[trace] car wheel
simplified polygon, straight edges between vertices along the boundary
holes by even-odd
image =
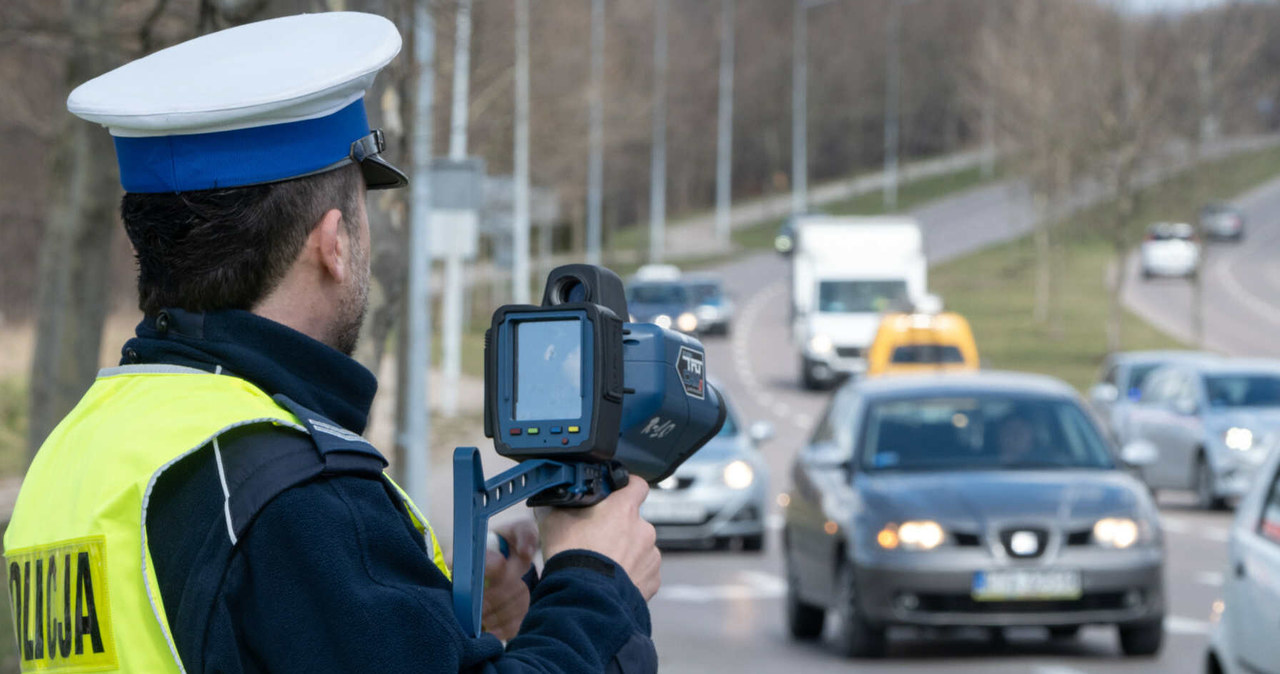
[[[839,623],[836,632],[836,647],[839,653],[849,658],[878,658],[884,655],[886,648],[886,632],[884,628],[869,623],[857,608],[856,594],[853,567],[846,564],[840,578],[840,594],[836,608]]]
[[[1130,625],[1118,625],[1119,642],[1123,653],[1127,656],[1151,656],[1156,654],[1162,646],[1164,632],[1162,620]]]
[[[801,376],[803,387],[807,390],[817,390],[822,388],[822,384],[813,374],[812,368],[807,362],[802,360],[801,367]]]
[[[1080,626],[1076,625],[1069,625],[1067,626],[1053,626],[1048,629],[1050,638],[1054,640],[1068,640],[1075,639],[1079,634],[1080,630]]]
[[[742,550],[745,552],[759,552],[763,550],[764,546],[764,534],[757,534],[742,537]]]
[[[1195,476],[1197,503],[1199,508],[1205,510],[1219,510],[1225,507],[1225,499],[1214,494],[1214,474],[1204,457],[1200,456],[1197,460]]]
[[[825,611],[820,607],[805,603],[799,597],[796,580],[793,573],[788,572],[788,576],[786,600],[786,614],[789,631],[792,637],[798,640],[814,640],[821,636],[825,620]]]

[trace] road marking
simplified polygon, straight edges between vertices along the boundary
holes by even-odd
[[[766,516],[765,525],[767,529],[775,531],[780,530],[785,526],[785,516],[780,513],[772,512]]]
[[[1089,674],[1084,670],[1063,666],[1051,665],[1049,666],[1037,666],[1033,671],[1037,674]]]
[[[786,582],[781,578],[772,574],[756,571],[744,571],[736,575],[737,583],[718,585],[664,584],[655,598],[661,600],[689,603],[709,603],[715,601],[743,601],[772,600],[784,596],[786,589]]]
[[[1201,523],[1191,522],[1185,520],[1164,515],[1161,520],[1162,529],[1167,533],[1171,534],[1196,536],[1201,538],[1220,543],[1227,542],[1230,534],[1228,530],[1212,526],[1207,526]]]
[[[1161,526],[1164,531],[1168,533],[1181,534],[1187,533],[1190,529],[1187,523],[1181,520],[1165,516],[1161,518]]]
[[[735,364],[742,383],[748,394],[760,408],[774,415],[778,423],[786,422],[803,431],[808,431],[810,416],[793,414],[792,407],[777,397],[761,384],[752,365],[748,340],[755,332],[755,326],[762,311],[771,302],[777,300],[776,296],[783,295],[788,281],[784,278],[773,282],[756,293],[748,302],[739,321],[742,327],[734,331],[733,346]]]
[[[1199,530],[1197,533],[1202,537],[1215,542],[1224,543],[1229,540],[1229,532],[1225,530],[1215,528],[1207,527]]]
[[[1170,615],[1165,618],[1164,624],[1164,628],[1167,633],[1177,635],[1207,635],[1211,630],[1211,625],[1206,621],[1183,617],[1182,616]]]
[[[1224,574],[1216,571],[1207,571],[1205,572],[1200,572],[1195,575],[1195,580],[1202,584],[1215,587],[1219,587],[1223,585],[1224,581]]]

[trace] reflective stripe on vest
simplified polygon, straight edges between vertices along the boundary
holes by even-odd
[[[170,632],[146,540],[146,509],[155,480],[171,465],[230,430],[248,424],[268,422],[306,432],[299,420],[251,383],[235,377],[170,366],[130,366],[104,370],[73,411],[55,429],[42,446],[25,477],[4,540],[8,587],[18,640],[18,655],[22,671],[59,672],[123,671],[132,672],[184,672]],[[429,539],[434,563],[449,575],[438,541],[416,507],[397,486],[416,528]]]

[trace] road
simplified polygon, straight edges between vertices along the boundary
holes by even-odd
[[[1280,358],[1280,340],[1275,337],[1280,328],[1280,267],[1274,263],[1280,253],[1280,179],[1275,179],[1241,195],[1235,202],[1245,213],[1248,230],[1243,243],[1212,243],[1207,246],[1204,261],[1204,306],[1205,346],[1212,350],[1232,355]],[[1153,324],[1189,343],[1193,341],[1192,317],[1193,296],[1191,283],[1180,279],[1157,279],[1142,281],[1135,258],[1127,267],[1125,302],[1130,308]]]
[[[1129,672],[1191,673],[1201,671],[1212,605],[1219,598],[1229,514],[1195,512],[1175,498],[1161,503],[1168,550],[1167,580],[1170,606],[1166,646],[1157,659],[1122,659],[1113,629],[1088,628],[1074,641],[1050,642],[1034,630],[1012,633],[1004,646],[991,643],[983,633],[963,634],[938,642],[913,633],[893,634],[887,660],[849,662],[835,654],[827,642],[800,644],[788,639],[784,621],[782,563],[778,547],[776,507],[765,554],[670,551],[664,559],[663,589],[652,603],[654,630],[664,672],[984,672],[1030,672],[1038,674]],[[787,324],[787,267],[782,258],[763,253],[720,268],[740,310],[732,337],[706,339],[708,369],[734,399],[747,422],[764,418],[774,423],[778,434],[762,448],[770,468],[773,493],[787,490],[791,460],[826,401],[827,394],[802,391],[798,384],[798,367]],[[927,252],[934,263],[1028,232],[1035,219],[1026,191],[1006,183],[958,195],[914,212],[924,227]],[[1250,243],[1235,252],[1261,271],[1266,254],[1249,252],[1269,238],[1258,216]],[[1266,199],[1257,198],[1260,209],[1280,215],[1280,181]],[[1239,332],[1271,332],[1280,320],[1280,308],[1265,319]],[[1274,272],[1256,272],[1267,276],[1280,289],[1280,277]],[[1272,242],[1280,246],[1279,227]],[[1097,196],[1081,197],[1080,206]]]

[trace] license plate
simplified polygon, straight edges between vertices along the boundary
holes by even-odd
[[[1079,599],[1082,595],[1080,572],[1071,570],[1003,570],[975,573],[973,578],[972,597],[978,601],[1040,600]]]
[[[646,520],[656,524],[679,524],[702,523],[706,517],[706,508],[699,504],[676,501],[658,501],[648,500],[641,505],[640,513]]]

